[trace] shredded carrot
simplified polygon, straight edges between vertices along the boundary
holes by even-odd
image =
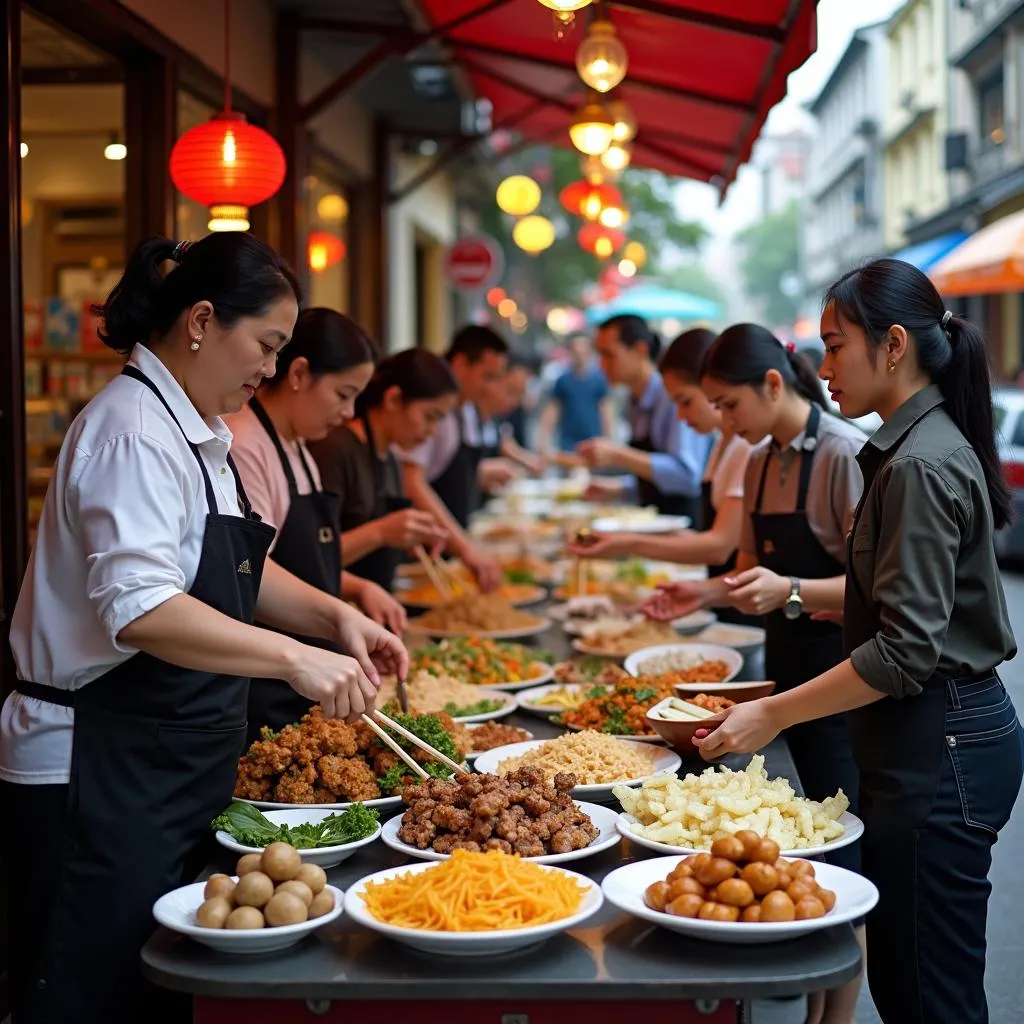
[[[506,930],[542,925],[568,917],[577,911],[586,892],[574,879],[557,871],[548,871],[538,865],[495,850],[479,853],[456,849],[451,858],[421,872],[400,874],[384,882],[367,882],[363,897],[366,908],[377,920],[399,927],[430,931],[463,932]]]

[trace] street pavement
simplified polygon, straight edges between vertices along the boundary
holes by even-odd
[[[990,1024],[1021,1024],[1024,1018],[1024,875],[1021,871],[1019,851],[1024,847],[1024,798],[1018,798],[1014,813],[994,849],[991,876],[993,894],[989,909],[986,987],[990,1011]],[[1004,666],[1000,674],[1020,713],[1024,717],[1024,574],[1005,572],[1002,578],[1015,634],[1022,649],[1021,655]],[[803,1000],[755,1004],[753,1024],[802,1024],[804,1017]],[[865,986],[858,1008],[857,1024],[881,1024]]]

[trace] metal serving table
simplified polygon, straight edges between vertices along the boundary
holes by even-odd
[[[297,1024],[317,1020],[363,1024],[388,1024],[414,1011],[418,1019],[445,1024],[562,1024],[567,1014],[585,1013],[589,1024],[623,1023],[641,1002],[645,1021],[678,1024],[735,1024],[749,1020],[751,999],[790,996],[839,986],[857,975],[861,954],[849,924],[784,943],[745,946],[708,943],[684,937],[628,916],[607,904],[582,927],[525,950],[494,957],[444,957],[416,952],[354,925],[345,915],[288,950],[264,956],[232,956],[218,953],[164,929],[158,930],[142,951],[144,974],[161,986],[193,995],[195,1024]],[[378,841],[328,872],[330,882],[343,890],[373,871],[410,862]],[[597,882],[620,864],[654,855],[624,839],[616,848],[569,865]],[[785,741],[777,740],[764,750],[769,775],[787,777],[798,787],[796,772]],[[555,736],[559,731],[539,717],[517,713],[501,721],[529,729],[539,737]],[[538,645],[562,655],[567,646],[561,630],[541,638]],[[225,852],[208,870],[232,870],[233,858]],[[743,767],[748,757],[725,758],[731,768]],[[691,771],[705,767],[699,758],[683,765]]]

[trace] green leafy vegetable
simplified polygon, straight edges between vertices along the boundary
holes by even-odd
[[[212,829],[224,831],[242,845],[263,848],[274,842],[286,842],[298,849],[311,849],[348,844],[367,837],[376,830],[379,819],[378,812],[359,803],[354,804],[343,812],[331,814],[318,823],[304,823],[294,826],[276,825],[256,808],[242,801],[235,801],[212,822]]]
[[[636,702],[641,703],[659,697],[661,692],[656,688],[641,688],[635,690],[632,695]]]
[[[528,585],[536,583],[535,575],[530,571],[525,569],[505,568],[503,572],[506,582],[513,584],[519,584]]]
[[[506,705],[501,701],[488,699],[483,699],[474,704],[466,705],[458,705],[453,702],[446,703],[443,709],[447,714],[454,718],[467,717],[473,715],[484,714],[498,710]]]
[[[619,707],[615,707],[610,712],[607,719],[602,726],[601,732],[613,735],[632,735],[633,731],[630,727],[627,720],[625,712]]]
[[[621,582],[630,582],[640,584],[647,582],[648,574],[647,569],[643,560],[637,559],[629,559],[619,566],[616,572],[616,579]]]
[[[607,692],[607,687],[600,685],[596,685],[585,691],[584,690],[583,696],[585,700],[597,699],[602,696]]]
[[[393,766],[382,776],[376,781],[383,794],[391,794],[409,784],[414,784],[420,780],[402,761]],[[446,779],[451,778],[453,774],[447,767],[431,761],[423,766],[427,774],[435,778]]]

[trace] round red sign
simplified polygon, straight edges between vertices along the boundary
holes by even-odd
[[[474,290],[487,286],[500,275],[502,258],[500,249],[493,240],[485,236],[474,236],[460,239],[451,245],[447,251],[445,262],[445,272],[448,279],[454,287],[466,290]]]

